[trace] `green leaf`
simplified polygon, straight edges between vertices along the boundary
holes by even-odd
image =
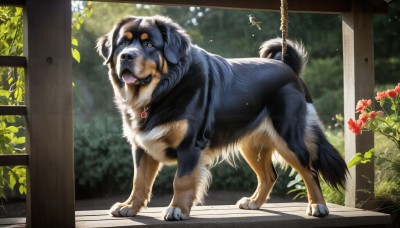
[[[9,97],[10,93],[8,90],[6,90],[0,89],[0,96]]]
[[[14,126],[10,126],[5,129],[8,130],[13,133],[17,133],[18,132],[18,128]]]
[[[16,145],[24,144],[26,142],[26,138],[24,137],[17,137],[19,138],[15,138],[12,140],[12,144],[13,143]]]
[[[14,175],[12,174],[10,175],[9,176],[9,184],[8,184],[11,190],[13,190],[15,185],[17,182],[17,181]]]
[[[373,148],[371,149],[364,154],[364,158],[367,159],[371,159],[373,157],[375,150],[375,148]]]
[[[75,60],[79,63],[80,63],[80,54],[78,50],[73,48],[72,49],[72,55]]]
[[[19,192],[22,196],[23,195],[27,193],[27,189],[25,185],[20,185],[19,188]]]
[[[291,180],[287,185],[288,188],[293,186],[299,182],[295,180]]]
[[[75,27],[76,30],[80,30],[80,26],[81,27],[79,23],[75,23],[74,27]]]
[[[356,153],[356,154],[349,162],[347,166],[349,167],[347,168],[350,168],[356,165],[361,163],[362,158],[362,154],[360,153]]]
[[[6,121],[9,123],[15,123],[16,121],[16,117],[14,116],[5,116]]]
[[[72,38],[72,45],[77,46],[78,46],[78,40],[76,38]]]

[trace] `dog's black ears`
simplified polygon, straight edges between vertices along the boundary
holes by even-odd
[[[103,36],[98,39],[97,42],[96,48],[99,55],[103,57],[105,61],[104,63],[105,65],[109,63],[111,61],[113,50],[113,38],[112,33],[113,35],[114,31],[111,31],[110,33]]]
[[[165,57],[169,62],[173,64],[177,64],[182,57],[186,56],[190,48],[190,39],[186,32],[177,24],[173,22],[169,18],[158,16],[155,17],[155,22],[159,29],[163,37],[164,43],[164,53]]]
[[[96,49],[100,56],[102,56],[105,60],[104,64],[109,64],[112,59],[113,54],[115,46],[115,41],[117,38],[118,33],[120,29],[123,25],[129,21],[136,20],[137,18],[132,16],[128,16],[119,21],[117,24],[115,24],[111,31],[105,35],[99,38],[97,41]]]

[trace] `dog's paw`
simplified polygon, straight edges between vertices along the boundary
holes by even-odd
[[[183,213],[182,211],[179,207],[175,207],[169,206],[170,207],[166,208],[162,214],[162,218],[167,221],[174,221],[185,220],[190,219],[190,217],[189,213]]]
[[[250,198],[243,197],[243,198],[239,200],[236,204],[240,209],[254,210],[259,209],[261,205],[257,205],[255,201]]]
[[[117,217],[131,217],[136,216],[137,212],[131,206],[121,203],[116,203],[111,207],[109,211],[110,215]]]
[[[326,205],[324,204],[309,204],[306,212],[308,215],[316,217],[324,217],[328,215],[329,213],[329,211]]]

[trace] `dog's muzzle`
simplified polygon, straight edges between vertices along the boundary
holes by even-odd
[[[140,78],[134,75],[129,69],[126,69],[122,71],[122,72],[118,77],[119,80],[127,84],[138,85],[147,85],[151,83],[152,79],[153,76],[151,74],[144,78]]]

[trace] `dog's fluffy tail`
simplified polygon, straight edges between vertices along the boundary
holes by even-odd
[[[304,45],[300,42],[289,40],[287,40],[287,45],[286,54],[284,59],[284,63],[291,67],[295,73],[299,76],[301,75],[302,71],[307,63],[308,59],[308,55],[305,50]],[[282,51],[282,38],[276,38],[274,39],[268,40],[263,43],[260,48],[260,58],[266,58],[273,59],[281,61]],[[303,80],[299,79],[299,83],[300,83],[308,103],[312,103],[312,99],[309,91]]]
[[[302,43],[297,41],[287,40],[287,47],[286,54],[284,60],[285,63],[290,66],[297,75],[300,75],[308,60],[307,52],[306,52]],[[264,42],[260,48],[260,58],[266,58],[278,60],[281,60],[282,52],[282,38],[276,38]]]
[[[318,127],[315,127],[314,132],[316,135],[317,141],[317,145],[319,150],[318,157],[312,164],[313,168],[317,170],[321,175],[327,184],[333,188],[339,191],[340,187],[344,189],[346,184],[346,178],[349,172],[346,163],[340,154],[326,138],[322,131],[322,129]]]

